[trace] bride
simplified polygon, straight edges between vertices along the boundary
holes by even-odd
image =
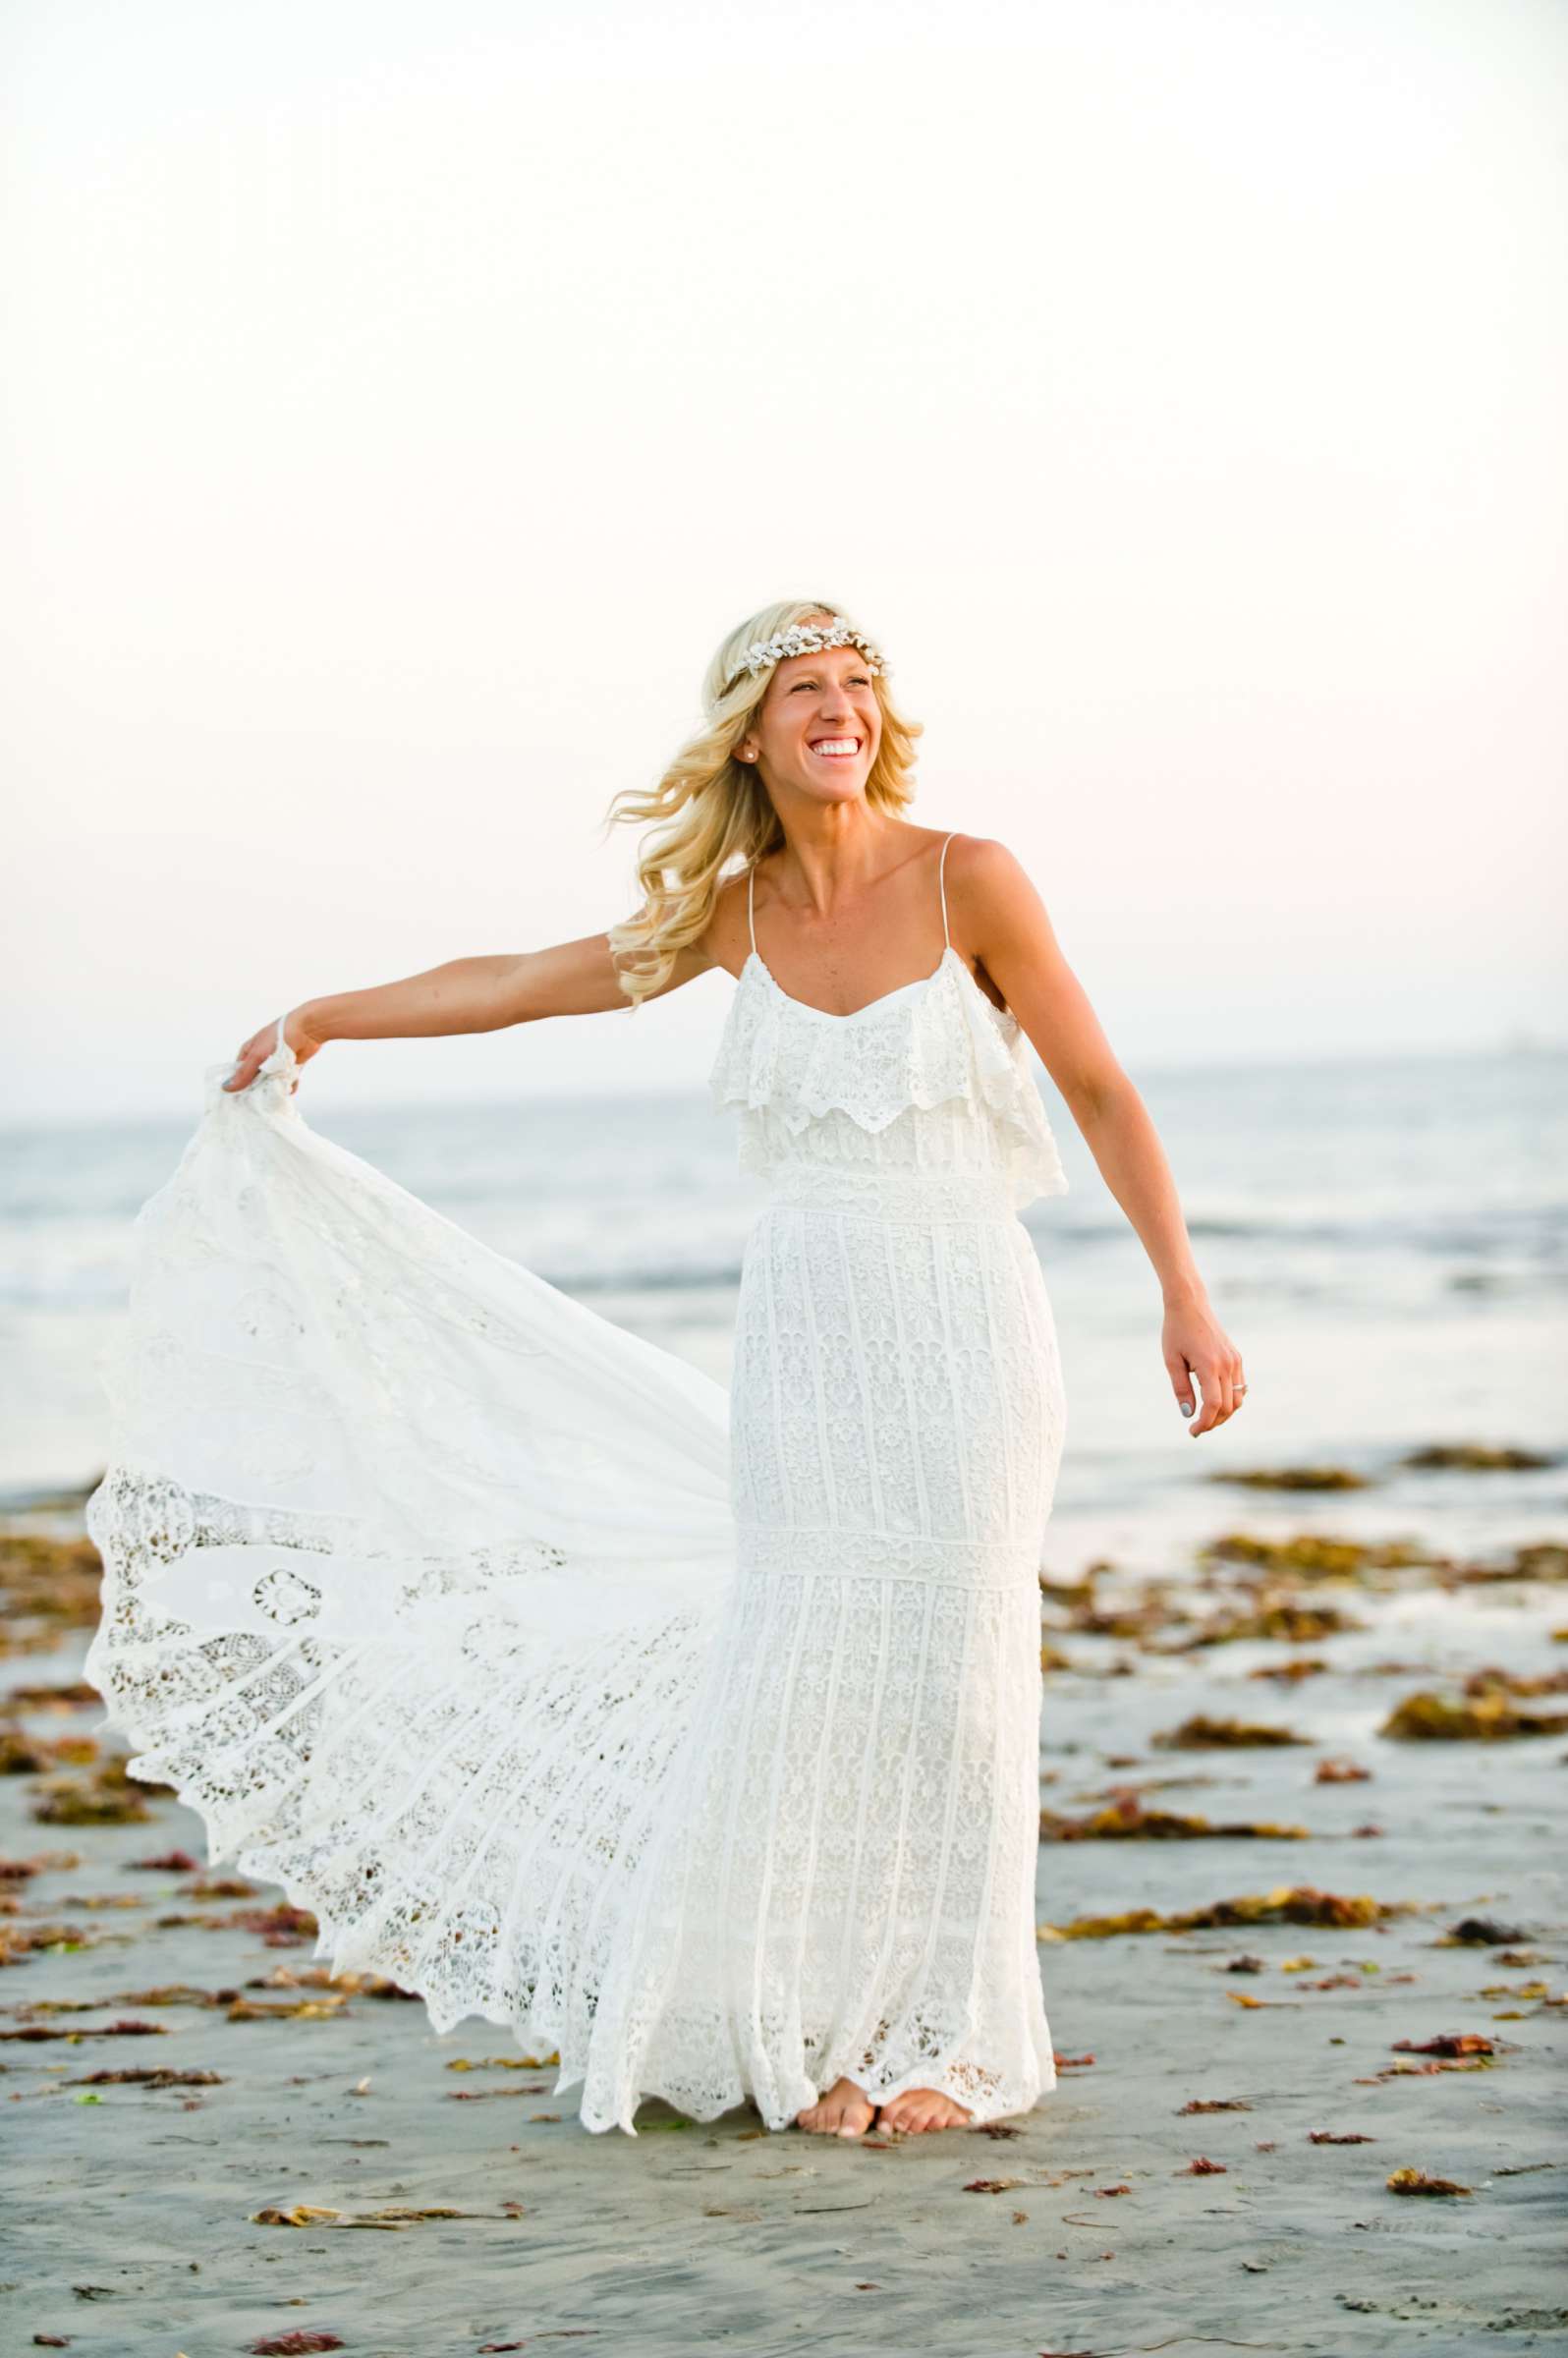
[[[85,1667],[132,1745],[131,1774],[171,1784],[203,1816],[211,1858],[270,1879],[313,1913],[333,1972],[380,1971],[422,1996],[437,2034],[476,2013],[557,2057],[588,2129],[623,2128],[649,2095],[703,2120],[750,2102],[768,2125],[849,2136],[974,2125],[1032,2106],[1056,2080],[1036,1946],[1040,1554],[1066,1426],[1052,1306],[1021,1209],[1066,1185],[1027,1051],[1036,1048],[1155,1269],[1164,1301],[1161,1358],[1194,1435],[1228,1421],[1247,1389],[1198,1272],[1166,1157],[1018,862],[999,842],[912,821],[914,740],[873,643],[830,603],[768,606],[728,634],[707,669],[703,724],[647,794],[617,797],[614,815],[657,822],[637,865],[643,906],[603,933],[525,953],[462,958],[392,983],[306,999],[208,1073],[203,1114],[176,1171],[139,1215],[130,1319],[103,1366],[114,1421],[108,1469],[87,1512],[104,1563],[103,1613]],[[741,1164],[770,1184],[746,1239],[729,1389],[545,1284],[309,1128],[295,1103],[300,1068],[339,1041],[460,1034],[652,1002],[718,966],[736,980],[710,1078],[714,1105],[737,1108]]]

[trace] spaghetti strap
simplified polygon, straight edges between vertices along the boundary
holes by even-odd
[[[950,946],[946,904],[944,871],[947,849],[953,838],[950,833],[944,841],[939,861],[939,888],[941,896],[941,906],[944,936],[944,950]]]
[[[755,899],[755,864],[749,866],[748,874],[749,885],[748,898],[748,914],[751,948],[754,955],[756,951],[754,909]]]

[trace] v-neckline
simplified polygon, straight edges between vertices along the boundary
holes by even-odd
[[[755,964],[768,985],[782,1000],[806,1014],[830,1023],[852,1023],[899,998],[927,986],[936,981],[954,953],[948,944],[935,968],[927,975],[921,977],[881,994],[857,1009],[845,1012],[820,1009],[785,991],[756,949],[751,950],[749,962]]]
[[[768,986],[783,1002],[802,1013],[831,1024],[852,1024],[901,998],[935,984],[950,963],[956,962],[994,1017],[1004,1022],[1010,1019],[1010,1010],[998,1007],[980,987],[960,953],[949,942],[931,973],[886,991],[857,1009],[845,1012],[820,1009],[784,990],[755,947],[750,951],[746,965],[755,965]]]

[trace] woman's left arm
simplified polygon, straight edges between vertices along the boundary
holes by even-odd
[[[964,836],[946,868],[948,901],[955,928],[1003,994],[1040,1057],[1157,1273],[1164,1304],[1162,1354],[1182,1415],[1193,1415],[1195,1377],[1202,1392],[1202,1408],[1189,1430],[1195,1437],[1227,1420],[1239,1405],[1243,1384],[1241,1357],[1216,1319],[1197,1265],[1170,1166],[1148,1111],[1115,1055],[1085,992],[1061,951],[1039,893],[1014,855],[996,840]]]

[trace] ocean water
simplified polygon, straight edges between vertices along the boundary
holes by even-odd
[[[1244,1358],[1250,1396],[1226,1428],[1192,1440],[1162,1363],[1159,1288],[1142,1247],[1048,1080],[1039,1076],[1071,1187],[1026,1213],[1055,1310],[1067,1386],[1069,1427],[1046,1560],[1065,1574],[1096,1552],[1158,1571],[1216,1528],[1330,1528],[1369,1537],[1435,1533],[1453,1553],[1568,1533],[1568,1459],[1540,1473],[1476,1476],[1400,1470],[1398,1456],[1425,1441],[1479,1439],[1561,1452],[1568,1437],[1568,1057],[1527,1052],[1135,1073],[1170,1159],[1211,1304]],[[350,1112],[306,1071],[298,1103],[306,1120],[494,1247],[612,1319],[726,1379],[740,1257],[765,1184],[737,1172],[734,1114],[715,1112],[703,1092]],[[106,1453],[106,1418],[94,1362],[123,1315],[134,1213],[172,1173],[196,1116],[189,1120],[16,1127],[0,1132],[0,1504],[92,1480]],[[1341,1495],[1248,1493],[1213,1482],[1225,1470],[1307,1461],[1339,1463],[1373,1478],[1370,1488]]]

